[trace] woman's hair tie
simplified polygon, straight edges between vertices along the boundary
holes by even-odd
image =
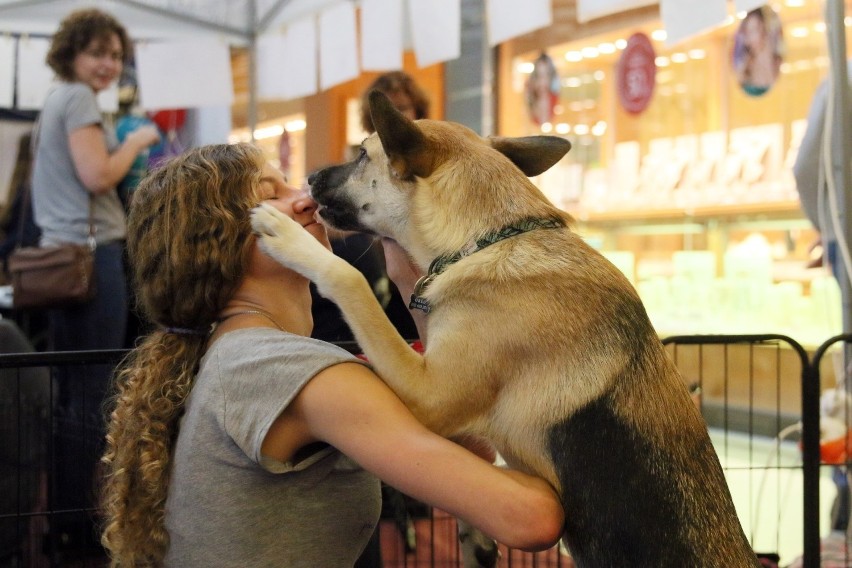
[[[189,328],[175,327],[164,327],[163,330],[165,333],[169,333],[181,335],[204,336],[209,335],[209,330],[193,329]]]

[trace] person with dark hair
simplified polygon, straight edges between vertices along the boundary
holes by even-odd
[[[424,427],[366,364],[340,348],[310,337],[312,323],[308,280],[263,253],[251,225],[251,211],[261,203],[276,207],[328,248],[325,227],[316,220],[317,205],[306,192],[288,185],[282,173],[264,160],[261,150],[248,144],[206,146],[186,152],[148,175],[137,188],[129,216],[128,245],[140,308],[156,328],[133,350],[116,377],[105,452],[102,509],[105,519],[103,541],[115,566],[159,566],[188,568],[214,566],[351,567],[374,531],[380,508],[379,479],[465,519],[508,546],[529,549],[549,548],[558,540],[565,519],[554,489],[541,479],[493,465]],[[389,247],[389,264],[406,290],[413,287],[416,274],[403,250]]]
[[[418,333],[407,307],[407,303],[387,277],[382,250],[373,236],[359,233],[340,232],[331,235],[332,250],[362,272],[371,284],[376,295],[392,322],[403,337],[413,341],[418,339]],[[378,90],[386,94],[397,109],[412,120],[428,118],[431,103],[427,94],[410,75],[400,70],[379,75],[362,94],[360,105],[360,124],[368,134],[376,132],[369,112],[368,94],[373,90]],[[315,322],[314,337],[328,341],[352,341],[353,336],[335,304],[317,294],[314,286],[312,286],[314,318]]]
[[[10,198],[11,204],[0,215],[0,260],[4,271],[6,271],[8,258],[16,247],[37,246],[40,236],[40,231],[33,218],[31,201],[26,195],[30,190],[31,183],[32,157],[31,147],[32,141],[30,133],[26,133],[19,139],[17,158],[9,186],[11,190]]]
[[[364,92],[361,98],[360,112],[362,128],[368,133],[372,134],[375,130],[369,110],[368,95],[373,90],[378,90],[387,95],[395,107],[407,117],[413,120],[429,118],[430,102],[428,95],[414,80],[410,75],[400,70],[383,74],[376,78]]]
[[[126,216],[116,188],[141,150],[159,141],[159,133],[152,127],[137,129],[119,145],[113,128],[103,119],[95,96],[118,79],[132,46],[125,29],[112,15],[96,9],[76,10],[63,19],[52,40],[46,59],[60,81],[48,93],[34,131],[35,147],[32,181],[32,202],[35,219],[41,231],[40,246],[69,242],[94,246],[96,298],[84,304],[49,311],[51,349],[65,351],[123,348],[129,307],[123,259]],[[103,424],[100,410],[111,370],[108,365],[65,371],[59,378],[55,483],[55,507],[73,510],[92,506],[94,470],[102,446]],[[66,528],[54,528],[57,546],[85,552],[97,543],[90,521],[81,522],[77,519]]]
[[[419,347],[417,328],[408,309],[408,300],[402,297],[387,275],[383,251],[374,235],[349,232],[337,232],[330,235],[332,250],[338,256],[346,260],[364,274],[388,317],[402,336]],[[429,118],[430,100],[427,94],[410,75],[402,71],[393,71],[377,76],[364,91],[360,100],[360,123],[365,133],[372,134],[375,130],[370,111],[368,98],[370,91],[377,90],[388,96],[395,108],[412,120]],[[350,341],[354,339],[336,304],[318,294],[312,282],[313,310],[315,323],[314,337],[332,341]],[[382,489],[383,499],[383,516],[393,518],[402,536],[406,550],[413,551],[416,546],[413,523],[409,510],[417,505],[392,488],[384,485]],[[355,563],[355,568],[379,568],[382,564],[378,528],[360,559]]]

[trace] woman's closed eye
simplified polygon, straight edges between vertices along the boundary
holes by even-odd
[[[273,200],[279,198],[280,196],[278,191],[276,185],[273,180],[269,179],[262,179],[259,188],[260,200],[262,201]]]

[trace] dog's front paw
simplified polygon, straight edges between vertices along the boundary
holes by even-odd
[[[268,204],[261,204],[252,210],[251,217],[252,226],[259,238],[259,245],[264,252],[283,265],[288,267],[311,279],[316,279],[317,263],[326,255],[332,255],[315,237],[308,232],[297,222]]]
[[[254,208],[251,213],[251,223],[254,231],[265,239],[275,239],[281,237],[288,236],[288,233],[302,232],[302,227],[294,220],[268,204],[262,203]]]

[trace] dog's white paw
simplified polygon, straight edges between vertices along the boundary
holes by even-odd
[[[251,217],[252,226],[259,239],[259,245],[264,252],[283,265],[288,267],[313,280],[317,278],[322,259],[333,254],[308,232],[296,221],[267,204],[261,204],[252,210]]]

